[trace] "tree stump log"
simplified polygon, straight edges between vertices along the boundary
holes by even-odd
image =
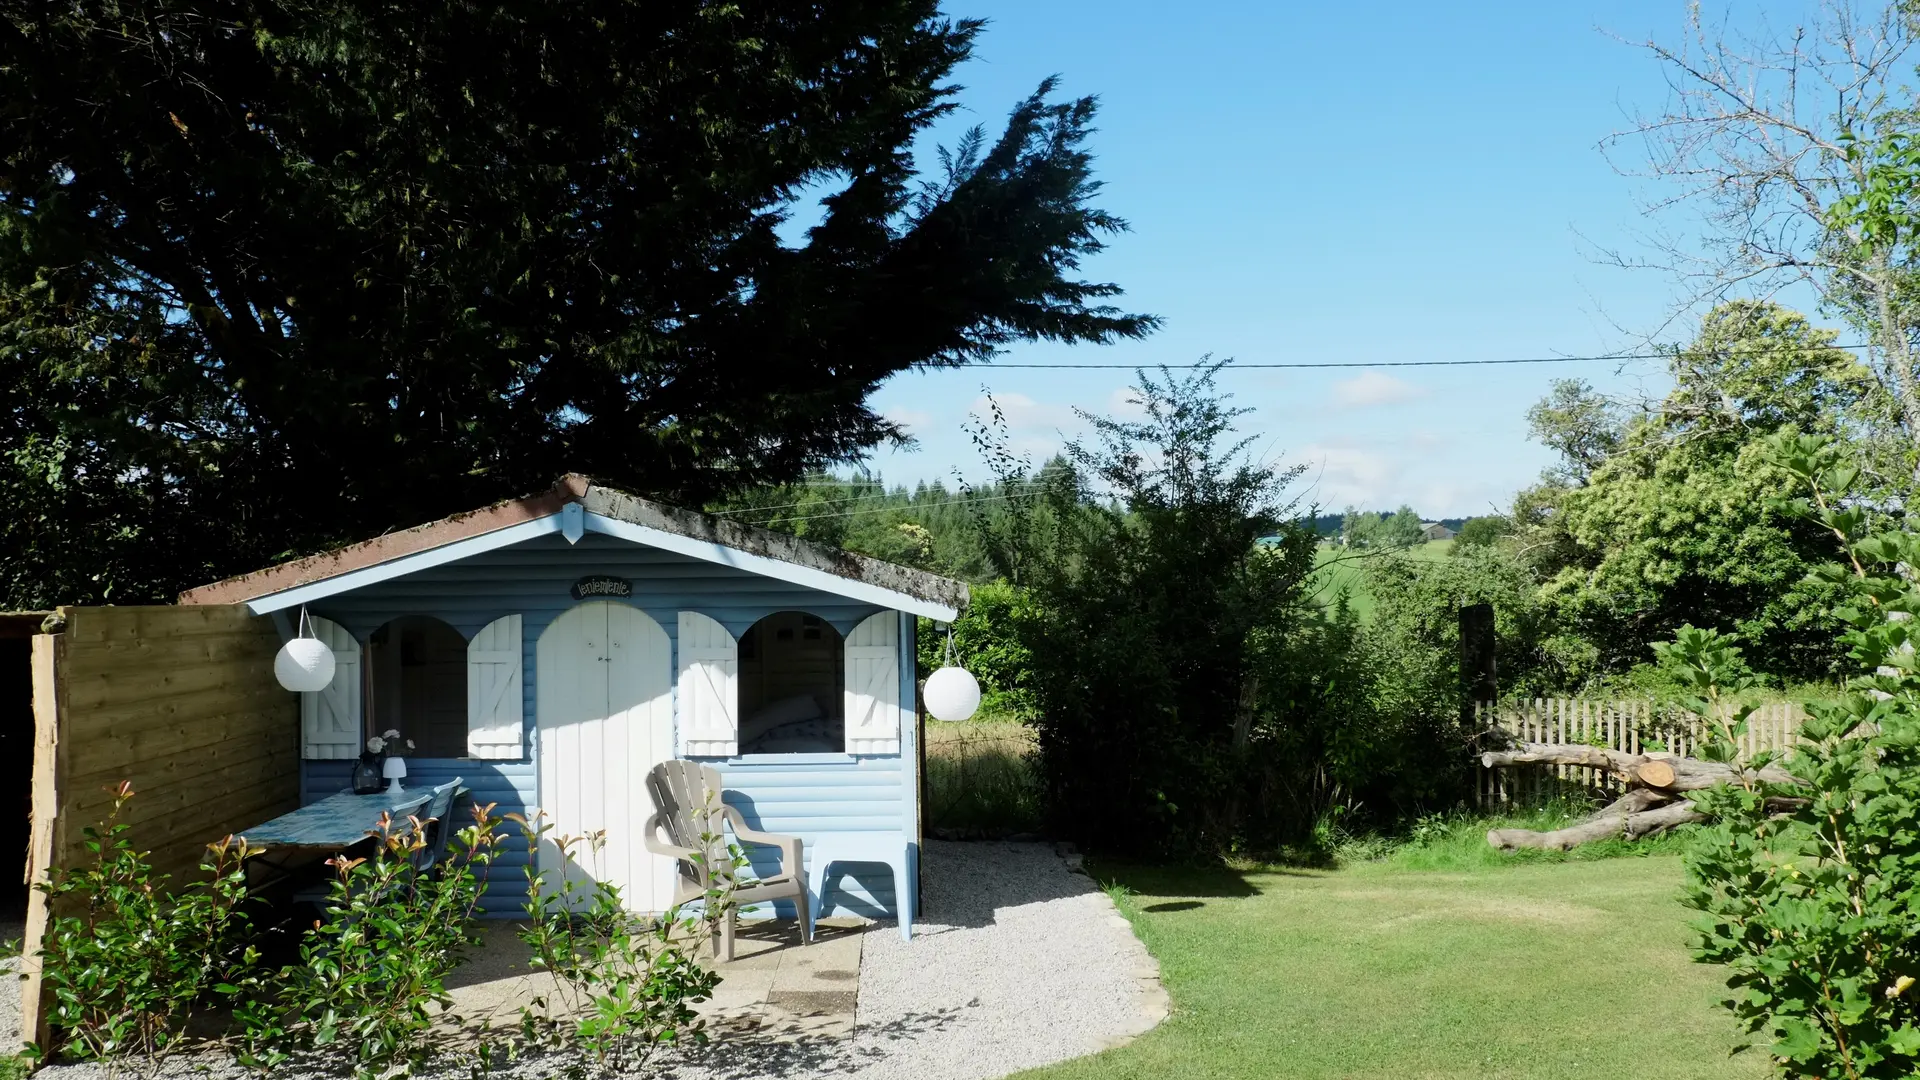
[[[1633,786],[1618,799],[1579,822],[1557,830],[1498,829],[1487,832],[1488,844],[1502,850],[1528,848],[1566,851],[1583,843],[1614,836],[1636,839],[1683,824],[1709,821],[1683,794],[1733,782],[1799,783],[1798,779],[1776,765],[1742,771],[1725,764],[1666,754],[1634,754],[1588,745],[1526,743],[1518,749],[1483,753],[1482,764],[1488,767],[1529,764],[1575,766],[1605,770]],[[1769,808],[1789,809],[1805,801],[1776,795],[1768,798]]]
[[[1558,830],[1540,831],[1517,829],[1490,830],[1487,835],[1489,845],[1502,850],[1528,848],[1567,850],[1580,844],[1629,832],[1629,821],[1636,817],[1643,817],[1674,802],[1677,796],[1656,790],[1643,788],[1630,791],[1582,821]]]
[[[1489,751],[1482,754],[1482,764],[1488,767],[1527,764],[1579,766],[1606,770],[1629,782],[1674,792],[1699,790],[1742,779],[1778,783],[1798,783],[1792,775],[1776,765],[1742,773],[1725,764],[1675,756],[1636,754],[1585,745],[1528,743],[1515,750]]]

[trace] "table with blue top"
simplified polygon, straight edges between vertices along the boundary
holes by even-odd
[[[288,876],[293,861],[312,861],[314,854],[338,852],[358,844],[378,830],[382,813],[391,815],[396,833],[408,830],[408,814],[423,812],[430,795],[428,788],[360,795],[345,790],[237,833],[253,847],[267,849],[264,855],[248,860],[250,868],[255,865],[272,872],[266,880],[251,883],[257,889]]]
[[[256,826],[239,832],[252,846],[270,848],[290,847],[343,848],[358,842],[377,829],[382,813],[388,814],[403,827],[409,812],[424,808],[430,793],[424,789],[395,792],[386,791],[369,795],[356,795],[349,791],[342,791]]]

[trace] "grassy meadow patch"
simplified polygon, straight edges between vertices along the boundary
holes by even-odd
[[[1449,539],[1421,543],[1405,550],[1384,551],[1350,550],[1331,543],[1320,543],[1316,553],[1316,562],[1320,570],[1317,594],[1323,604],[1332,605],[1343,589],[1347,594],[1350,607],[1363,620],[1372,618],[1376,603],[1367,586],[1365,567],[1370,560],[1397,555],[1423,560],[1440,559],[1448,556],[1455,541]]]
[[[1037,829],[1041,818],[1039,791],[1032,760],[1035,751],[1034,732],[1021,723],[993,718],[954,723],[927,721],[925,817],[928,827],[1016,832]]]

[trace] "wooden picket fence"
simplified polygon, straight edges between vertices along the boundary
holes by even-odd
[[[1705,735],[1699,718],[1676,707],[1659,705],[1650,701],[1603,701],[1579,699],[1534,699],[1530,701],[1477,703],[1475,707],[1476,728],[1487,742],[1503,732],[1508,742],[1588,744],[1636,754],[1662,750],[1686,757],[1694,754]],[[1588,767],[1535,765],[1480,769],[1478,794],[1481,807],[1535,805],[1562,795],[1618,795],[1622,787],[1613,775]],[[1741,744],[1742,755],[1792,747],[1806,713],[1795,703],[1779,702],[1762,705],[1750,716]]]

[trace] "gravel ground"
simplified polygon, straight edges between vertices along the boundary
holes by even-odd
[[[849,1040],[755,1046],[727,1043],[663,1072],[675,1080],[750,1080],[807,1076],[857,1076],[867,1080],[981,1080],[1100,1051],[1153,1027],[1167,1012],[1155,964],[1106,896],[1085,876],[1073,874],[1046,844],[950,843],[929,840],[924,855],[924,911],[909,944],[890,926],[876,928],[864,941],[856,1034]]]
[[[876,926],[863,943],[856,1034],[850,1039],[766,1043],[729,1040],[695,1053],[656,1058],[645,1074],[676,1080],[754,1080],[828,1076],[883,1080],[983,1080],[1117,1046],[1156,1025],[1168,1009],[1153,961],[1106,897],[1087,877],[1073,872],[1048,845],[1027,843],[953,843],[929,840],[924,853],[925,907],[910,944],[890,925]],[[210,1076],[245,1075],[219,1058],[170,1059],[165,1074]],[[567,1062],[544,1058],[523,1061],[505,1072],[517,1080],[560,1075]],[[90,1065],[42,1069],[43,1080],[81,1080],[103,1075]]]

